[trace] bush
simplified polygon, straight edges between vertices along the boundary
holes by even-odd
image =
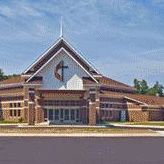
[[[23,118],[22,117],[18,119],[18,122],[21,123],[23,122]]]

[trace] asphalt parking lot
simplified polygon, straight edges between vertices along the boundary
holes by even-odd
[[[111,137],[107,138],[99,137],[97,138],[89,137],[78,138],[80,137],[57,137],[0,137],[0,164],[164,164],[164,138],[156,137]]]

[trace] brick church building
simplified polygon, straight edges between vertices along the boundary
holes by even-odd
[[[16,120],[14,121],[22,120],[32,125],[44,122],[56,124],[85,124],[94,125],[103,121],[160,121],[164,120],[164,98],[155,96],[151,96],[136,94],[134,88],[130,86],[104,76],[100,73],[87,61],[61,36],[56,42],[19,76],[16,76],[0,82],[0,119],[7,120]]]

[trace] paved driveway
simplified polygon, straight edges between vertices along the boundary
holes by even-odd
[[[36,137],[0,137],[0,164],[164,164],[164,138],[147,138],[143,137],[139,138],[93,138],[68,138]]]

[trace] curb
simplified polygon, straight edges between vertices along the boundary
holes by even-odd
[[[115,128],[127,128],[140,129],[145,129],[158,130],[164,130],[164,127],[158,126],[151,126],[137,125],[126,125],[114,124],[110,124],[112,125],[107,125],[107,127],[111,127],[111,126]]]
[[[133,134],[97,134],[93,133],[89,134],[90,133],[82,134],[77,133],[67,134],[47,134],[43,133],[38,134],[30,133],[29,134],[25,133],[0,133],[0,137],[161,137],[163,136],[158,133],[150,134],[146,133],[140,134],[135,133]]]

